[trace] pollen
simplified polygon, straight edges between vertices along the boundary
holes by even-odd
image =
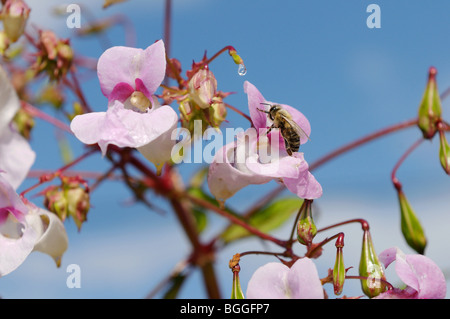
[[[130,99],[130,103],[135,107],[141,111],[144,112],[149,108],[151,108],[151,103],[150,101],[142,92],[138,91],[134,91],[131,96]]]

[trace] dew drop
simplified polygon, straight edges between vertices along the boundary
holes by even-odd
[[[239,64],[238,70],[238,74],[241,76],[244,76],[247,72],[247,70],[244,64]]]

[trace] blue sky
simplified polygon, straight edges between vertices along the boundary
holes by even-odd
[[[247,98],[243,91],[244,80],[253,83],[267,99],[296,107],[307,116],[312,126],[311,141],[302,147],[306,160],[310,163],[338,147],[374,131],[415,117],[426,84],[428,68],[434,65],[438,70],[438,85],[441,92],[450,86],[450,43],[447,39],[450,29],[448,18],[450,2],[443,0],[428,2],[415,0],[377,1],[346,0],[284,1],[263,0],[241,1],[173,0],[171,55],[181,61],[185,72],[193,61],[201,59],[205,50],[210,55],[228,45],[234,46],[245,62],[248,72],[244,77],[238,75],[236,66],[226,53],[209,65],[217,78],[220,91],[236,92],[227,98],[227,103],[247,112]],[[167,215],[159,215],[140,205],[126,205],[132,194],[119,183],[113,182],[103,185],[92,194],[92,208],[80,233],[71,221],[66,222],[70,248],[64,256],[61,268],[57,269],[48,256],[35,252],[14,272],[0,279],[0,295],[5,298],[143,298],[189,251],[189,244],[166,204],[157,198],[153,199],[158,206],[168,209]],[[377,253],[394,245],[412,254],[400,233],[400,219],[396,194],[390,180],[390,173],[397,160],[420,135],[418,128],[410,128],[351,151],[313,172],[324,189],[324,196],[315,202],[320,213],[316,220],[318,228],[352,218],[363,218],[369,221]],[[450,223],[449,200],[450,183],[438,161],[438,139],[424,143],[406,161],[397,173],[406,194],[423,224],[428,238],[427,254],[449,275],[450,263],[447,246],[447,227]],[[103,17],[119,13],[126,13],[136,30],[137,47],[145,48],[163,35],[164,1],[130,0],[105,10],[101,9],[102,1],[78,1],[82,6],[82,26],[89,14]],[[51,169],[63,165],[57,147],[48,147],[48,141],[55,140],[55,131],[50,125],[40,122],[33,135],[32,146],[38,155],[33,169]],[[224,297],[230,295],[231,279],[228,261],[234,253],[252,249],[265,249],[260,241],[252,239],[231,245],[218,256],[216,267]],[[46,13],[59,1],[29,0],[35,25],[51,28],[63,37],[74,32],[66,27],[64,16],[55,18]],[[344,251],[346,266],[358,267],[362,234],[358,225],[350,225],[342,228],[346,235]],[[228,201],[235,208],[247,207],[276,185],[270,184],[246,188]],[[96,75],[82,83],[90,103],[97,112],[106,109],[106,99],[100,91]],[[106,48],[94,39],[72,39],[76,52],[97,59]],[[199,274],[195,273],[181,290],[180,298],[205,298]],[[273,259],[256,256],[247,258],[241,263],[243,288],[256,268]],[[66,267],[74,263],[81,267],[82,288],[70,289],[66,287]],[[368,29],[366,7],[373,2],[381,7],[381,29]],[[325,276],[327,268],[334,266],[334,248],[331,244],[317,262],[320,276]],[[81,170],[106,171],[109,163],[97,156],[76,167]],[[115,26],[108,34],[109,46],[125,44],[123,29]],[[226,127],[247,127],[246,120],[230,111]],[[208,237],[224,225],[223,219],[212,215],[210,219],[211,230],[203,236]],[[351,295],[360,294],[358,281],[347,281],[343,294]],[[184,164],[179,168],[186,179],[201,165]],[[81,154],[83,148],[78,141],[68,136],[75,155]],[[443,101],[443,117],[448,119],[449,101]],[[274,233],[282,237],[289,233],[290,227],[285,227]]]

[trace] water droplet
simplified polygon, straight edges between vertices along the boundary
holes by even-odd
[[[241,76],[244,76],[247,72],[247,70],[244,64],[239,64],[238,70],[238,74]]]

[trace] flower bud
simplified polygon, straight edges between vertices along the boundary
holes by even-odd
[[[245,299],[243,292],[241,288],[239,276],[240,268],[239,262],[240,258],[240,254],[235,254],[229,263],[229,266],[233,273],[233,281],[232,288],[231,299]]]
[[[427,243],[427,240],[425,236],[424,231],[419,221],[412,208],[405,195],[400,188],[398,191],[398,196],[400,204],[401,216],[401,227],[403,235],[409,246],[418,252],[418,253],[423,254]]]
[[[202,109],[206,109],[210,107],[213,101],[213,97],[214,97],[217,91],[217,81],[214,75],[210,70],[205,67],[204,69],[201,69],[195,73],[188,83],[189,91],[191,97],[196,104]]]
[[[7,0],[3,6],[1,13],[1,17],[3,21],[4,29],[5,32],[11,42],[16,42],[24,32],[27,21],[30,13],[30,9],[26,3],[22,0]]]
[[[49,210],[57,215],[61,221],[65,221],[67,217],[67,201],[62,190],[57,186],[51,186],[44,191],[45,201],[44,199],[44,204]]]
[[[34,119],[32,115],[23,108],[20,108],[15,115],[13,120],[15,124],[15,126],[17,130],[22,136],[28,140],[30,139],[31,131],[34,126]]]
[[[333,281],[334,293],[339,296],[342,292],[345,279],[346,272],[344,262],[343,255],[344,239],[344,235],[345,234],[341,233],[336,241],[335,245],[337,250],[336,254],[336,258],[335,265],[333,271]]]
[[[209,119],[210,117],[212,126],[216,128],[220,126],[223,121],[225,121],[227,114],[227,110],[225,105],[222,100],[222,98],[216,97],[214,98],[213,99],[213,103],[211,106]]]
[[[6,51],[9,47],[10,43],[10,41],[5,31],[3,30],[1,31],[0,32],[0,55],[4,55]]]
[[[73,219],[79,231],[81,229],[82,223],[86,221],[88,212],[90,207],[89,193],[87,189],[81,186],[78,178],[62,177],[62,182],[61,186],[51,186],[44,192],[45,198],[44,203],[49,210],[57,215],[63,222],[69,216]]]
[[[440,130],[439,129],[440,137],[440,145],[439,156],[441,165],[445,171],[446,173],[450,175],[450,147],[446,139],[446,137],[444,131]]]
[[[40,50],[37,54],[37,58],[33,68],[37,74],[46,71],[51,80],[60,80],[69,70],[71,68],[74,55],[68,39],[58,39],[56,35],[51,31],[41,31],[38,46]]]
[[[379,260],[374,248],[373,244],[368,227],[364,229],[363,238],[362,250],[359,268],[359,275],[367,279],[361,279],[361,283],[364,294],[371,298],[375,297],[386,290],[385,279],[384,271]]]
[[[432,67],[429,70],[429,77],[421,103],[419,107],[418,116],[418,125],[421,130],[425,139],[430,139],[434,136],[437,131],[437,124],[441,117],[442,111],[440,98],[437,86],[436,78],[437,72],[436,68]]]
[[[315,236],[317,232],[317,229],[312,217],[312,212],[311,208],[312,204],[312,200],[305,199],[302,204],[300,210],[300,214],[299,219],[297,225],[297,238],[299,242],[304,245],[309,246],[312,244],[312,241]]]

